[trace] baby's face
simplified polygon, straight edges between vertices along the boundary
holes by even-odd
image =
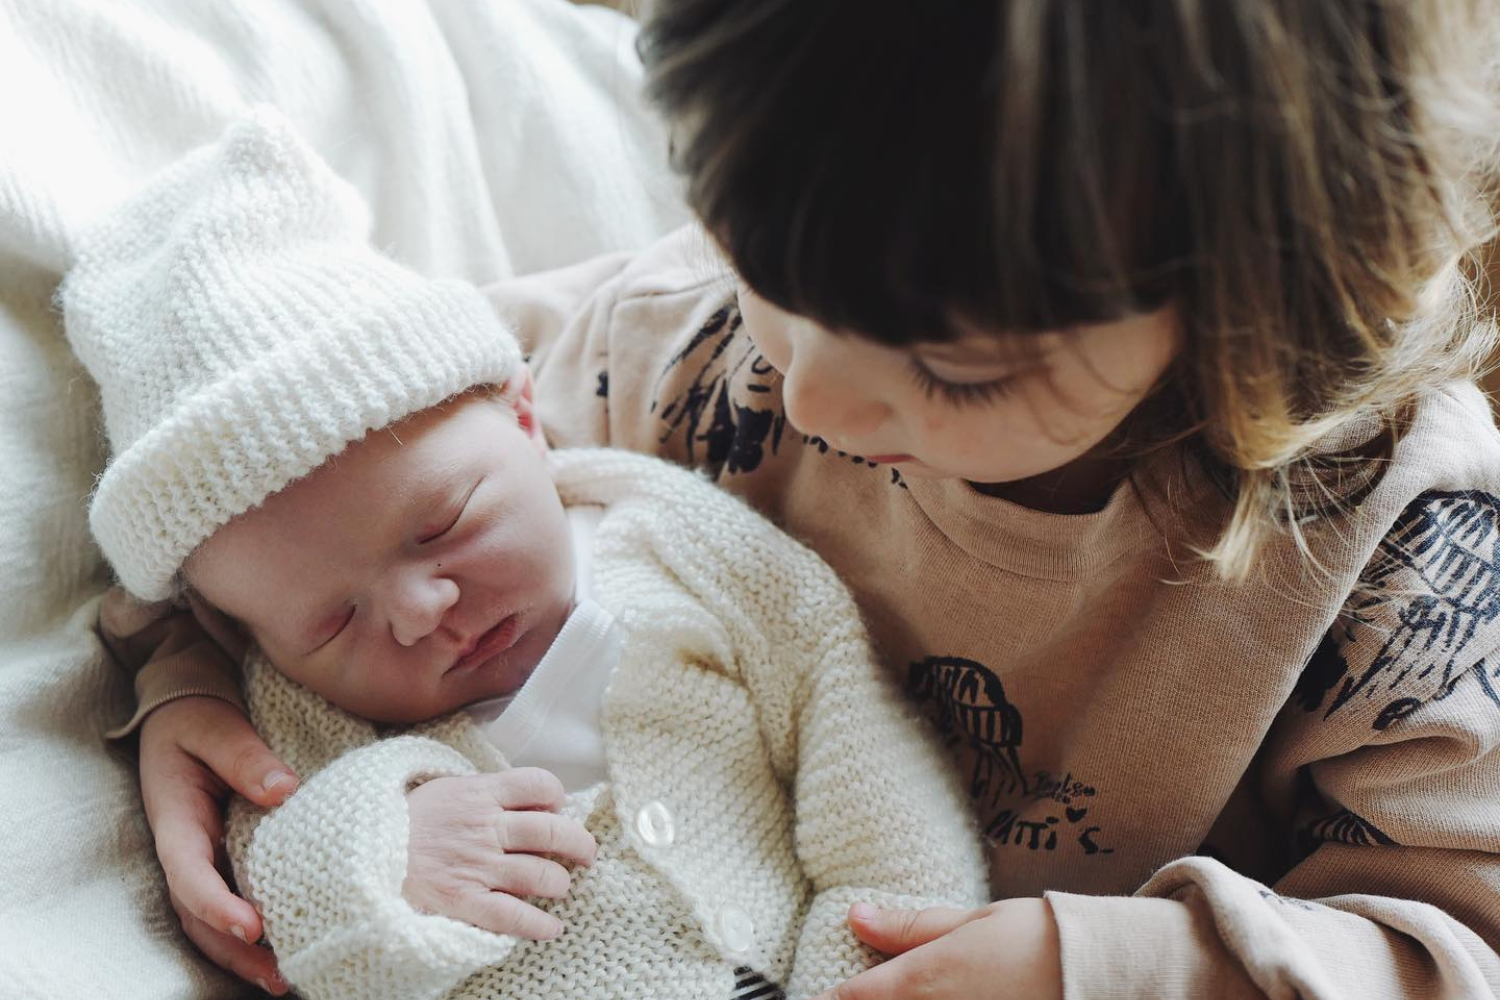
[[[470,395],[371,435],[217,532],[192,555],[185,568],[188,581],[208,601],[238,620],[283,673],[346,710],[377,721],[403,723],[429,719],[478,700],[510,692],[524,683],[572,611],[574,575],[568,524],[553,483],[531,400],[529,378],[514,404]]]

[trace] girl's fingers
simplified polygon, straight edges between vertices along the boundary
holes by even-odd
[[[899,955],[934,940],[983,915],[983,910],[974,911],[937,907],[918,910],[883,909],[867,903],[857,903],[850,907],[849,924],[856,936],[867,945],[887,955]]]
[[[289,988],[278,972],[273,954],[269,950],[220,932],[199,919],[173,899],[185,932],[194,945],[217,965],[248,982],[255,983],[264,990],[278,996],[285,994]]]
[[[496,804],[507,810],[528,810],[532,809],[553,810],[560,808],[565,802],[566,792],[560,780],[550,772],[540,768],[530,767],[520,767],[500,772],[489,777]]]
[[[204,788],[210,779],[203,765],[181,753],[176,781],[158,781],[145,796],[148,820],[154,835],[156,851],[175,904],[185,919],[188,915],[221,933],[254,941],[262,935],[261,919],[252,906],[230,890],[215,862],[222,839],[221,802]]]
[[[461,894],[453,899],[451,911],[446,915],[490,931],[538,941],[550,940],[562,932],[562,922],[555,917],[522,900],[501,892],[474,892]]]
[[[210,853],[202,856],[193,850],[181,851],[171,846],[171,842],[158,840],[158,850],[169,887],[185,923],[189,917],[226,936],[251,942],[257,940],[263,932],[260,917],[249,903],[232,892],[212,862],[211,848],[206,848]]]
[[[198,697],[178,700],[184,705],[178,710],[178,701],[161,707],[157,712],[175,710],[193,712],[191,724],[181,730],[178,741],[182,748],[199,759],[220,779],[245,798],[265,808],[281,804],[297,788],[298,778],[266,745],[244,714],[235,706],[215,698]]]
[[[596,856],[597,846],[595,839],[579,821],[547,812],[520,811],[503,813],[499,832],[500,844],[506,853],[537,854],[569,859],[584,864],[592,864]]]
[[[943,990],[941,970],[922,970],[922,963],[915,954],[910,957],[900,957],[867,970],[817,996],[813,1000],[909,1000],[917,996],[949,996]],[[956,997],[967,994],[951,994]]]
[[[571,884],[571,878],[568,872],[561,864],[548,859],[528,854],[507,854],[496,864],[491,880],[491,888],[513,895],[547,898],[561,898],[567,895]]]

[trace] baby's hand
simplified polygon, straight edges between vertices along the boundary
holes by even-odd
[[[569,892],[570,874],[560,863],[538,855],[568,859],[586,865],[596,859],[597,843],[581,822],[554,813],[564,803],[565,791],[555,775],[539,768],[517,768],[498,773],[433,779],[407,793],[410,818],[409,858],[402,894],[413,906],[496,932],[544,941],[562,932],[560,920],[517,897],[561,898]]]

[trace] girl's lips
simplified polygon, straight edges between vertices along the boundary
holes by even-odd
[[[868,461],[880,464],[895,464],[914,461],[913,456],[904,454],[896,454],[894,455],[869,455],[865,456]]]
[[[459,657],[445,673],[450,673],[481,664],[510,648],[520,636],[520,615],[513,613],[481,635],[473,648],[468,652]]]

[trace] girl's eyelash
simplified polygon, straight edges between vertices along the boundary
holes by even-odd
[[[910,368],[914,379],[930,399],[940,395],[948,402],[958,406],[971,405],[982,405],[1009,395],[1016,380],[1013,375],[986,382],[972,383],[955,383],[940,379],[913,357],[910,361]]]

